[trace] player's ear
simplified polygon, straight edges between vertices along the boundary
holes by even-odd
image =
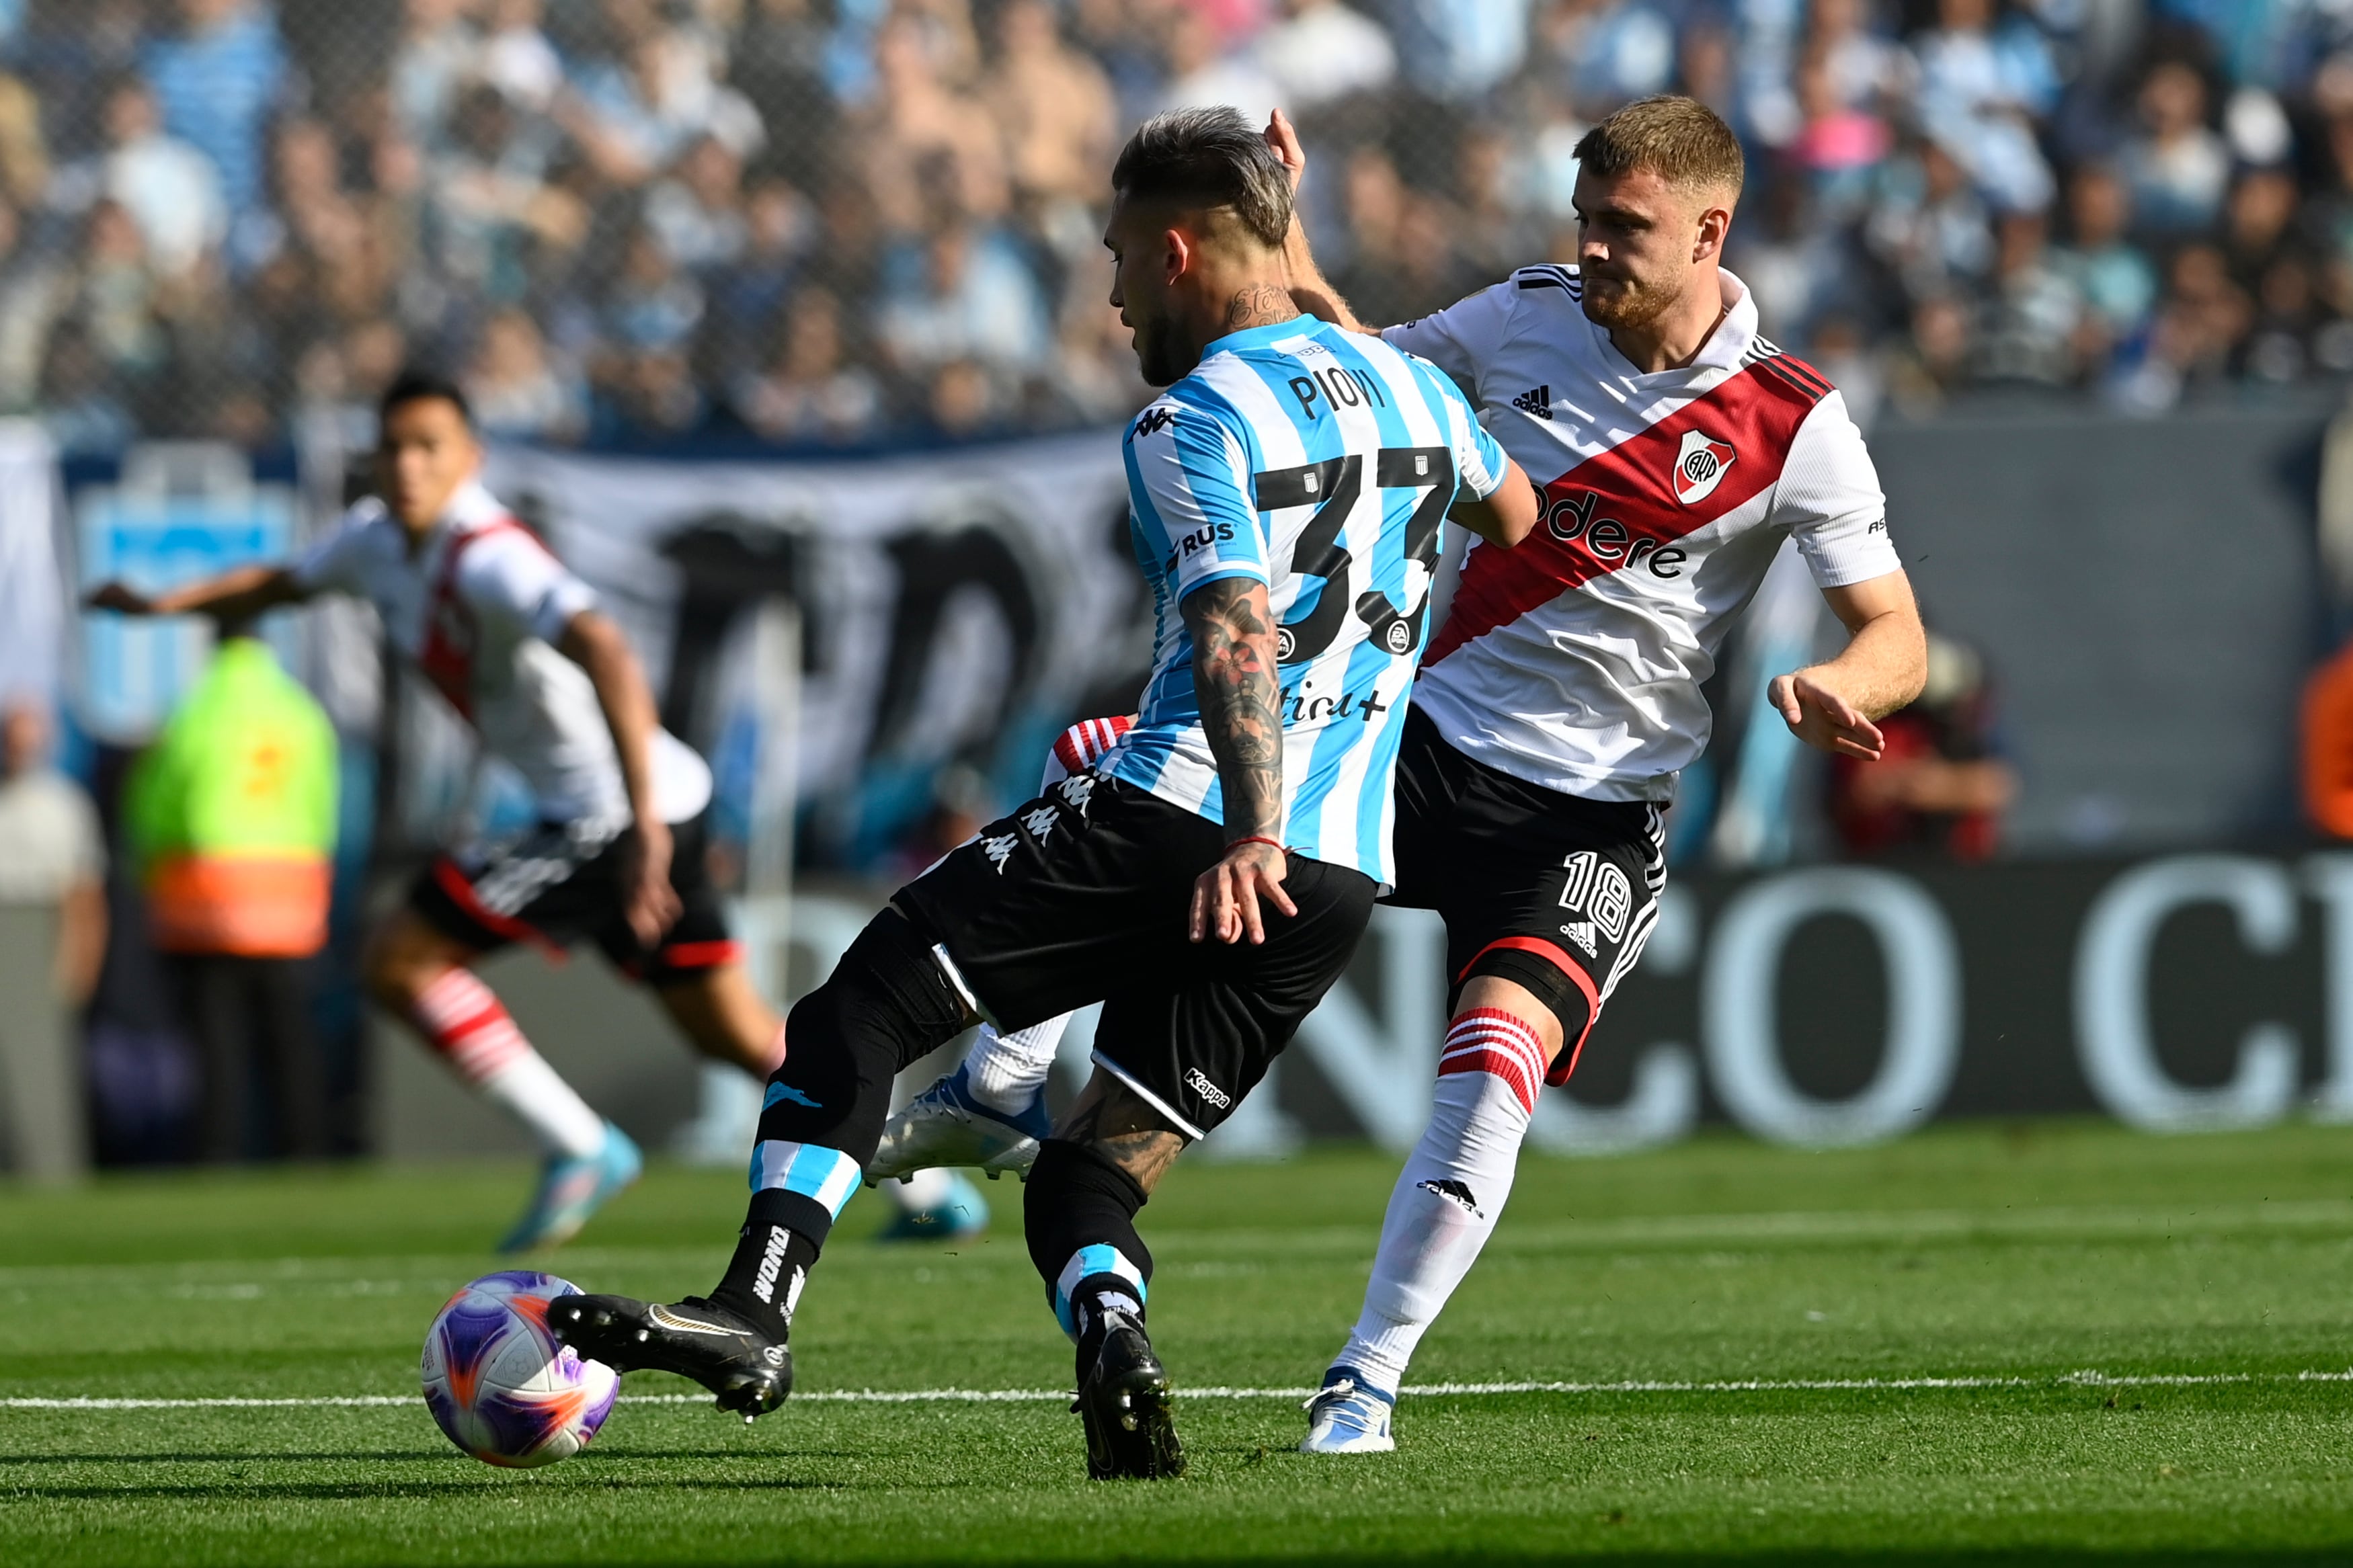
[[[1198,237],[1183,227],[1173,226],[1165,230],[1162,237],[1166,254],[1165,280],[1172,284],[1196,266],[1200,245]]]
[[[1722,254],[1732,216],[1731,205],[1712,194],[1703,201],[1698,217],[1692,258],[1695,263]]]

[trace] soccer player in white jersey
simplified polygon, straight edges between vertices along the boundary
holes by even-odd
[[[1535,524],[1535,497],[1443,375],[1409,354],[1298,313],[1282,267],[1292,189],[1274,151],[1233,110],[1164,113],[1137,130],[1113,169],[1113,291],[1147,380],[1170,389],[1135,421],[1124,442],[1136,564],[1155,592],[1155,662],[1135,722],[1099,763],[997,823],[901,889],[791,1017],[792,1051],[770,1080],[751,1171],[754,1193],[733,1258],[712,1295],[659,1306],[612,1296],[569,1297],[550,1309],[551,1329],[585,1355],[621,1369],[651,1366],[692,1376],[748,1417],[775,1406],[790,1389],[789,1318],[836,1215],[876,1151],[895,1073],[982,1017],[1016,1031],[1101,997],[1105,1010],[1092,1083],[1037,1155],[1026,1193],[1027,1240],[1060,1325],[1071,1339],[1091,1477],[1162,1477],[1182,1470],[1165,1373],[1144,1331],[1151,1260],[1133,1220],[1183,1146],[1219,1123],[1248,1092],[1348,962],[1390,866],[1390,779],[1404,698],[1424,641],[1430,579],[1446,516],[1508,542]]]
[[[1874,721],[1915,698],[1925,676],[1925,642],[1869,456],[1836,390],[1758,334],[1754,300],[1718,263],[1744,174],[1737,140],[1715,114],[1688,98],[1654,98],[1620,109],[1578,143],[1579,265],[1531,267],[1443,311],[1378,334],[1438,364],[1472,392],[1489,429],[1543,489],[1544,525],[1509,552],[1472,543],[1451,608],[1418,678],[1398,773],[1398,904],[1435,909],[1447,920],[1451,1005],[1430,1124],[1395,1185],[1360,1320],[1311,1406],[1310,1452],[1389,1450],[1391,1408],[1411,1352],[1475,1259],[1509,1195],[1518,1149],[1542,1086],[1565,1083],[1602,1004],[1640,956],[1665,880],[1660,814],[1710,733],[1702,689],[1729,620],[1749,601],[1783,540],[1793,536],[1850,641],[1833,659],[1774,679],[1770,700],[1800,739],[1831,752],[1872,759],[1882,748]],[[982,1041],[962,1067],[987,1111],[1042,1089],[1056,1030],[1050,1025],[1016,1042]],[[934,1089],[892,1121],[889,1141],[902,1170],[920,1165],[945,1139]],[[1320,275],[1296,224],[1287,247],[1295,299],[1324,319],[1366,331]],[[1295,136],[1279,113],[1267,132],[1296,181],[1306,167]]]
[[[372,601],[394,643],[473,726],[487,751],[515,767],[533,792],[539,825],[517,840],[467,846],[435,858],[370,943],[364,980],[376,1002],[407,1022],[462,1079],[523,1125],[544,1153],[543,1174],[528,1210],[501,1244],[508,1251],[562,1242],[640,1172],[634,1142],[586,1103],[528,1042],[472,967],[491,952],[520,941],[549,948],[591,939],[624,971],[644,981],[699,1051],[765,1078],[783,1054],[782,1023],[754,989],[703,868],[702,819],[712,785],[705,763],[659,726],[652,694],[628,642],[580,583],[480,484],[480,450],[461,390],[438,375],[406,373],[383,396],[376,497],[356,503],[337,531],[292,564],[251,566],[155,595],[110,583],[90,595],[91,606],[134,615],[206,613],[240,620],[332,590]]]
[[[1433,361],[1472,391],[1491,430],[1544,489],[1544,526],[1510,553],[1474,545],[1418,684],[1399,774],[1398,901],[1439,910],[1448,921],[1451,1013],[1430,1123],[1395,1185],[1360,1320],[1311,1405],[1309,1452],[1377,1452],[1391,1448],[1390,1411],[1410,1354],[1493,1230],[1540,1086],[1565,1082],[1602,1003],[1641,954],[1665,878],[1658,816],[1710,733],[1702,689],[1730,618],[1747,604],[1784,538],[1793,538],[1849,640],[1831,660],[1775,678],[1769,699],[1799,738],[1831,753],[1875,759],[1883,740],[1873,721],[1915,699],[1925,679],[1925,639],[1870,458],[1839,394],[1820,374],[1761,337],[1750,291],[1719,262],[1745,174],[1737,139],[1715,114],[1690,98],[1659,96],[1618,110],[1577,143],[1578,265],[1530,267],[1437,314],[1382,331],[1386,340]],[[1296,297],[1324,318],[1364,330],[1321,277],[1295,225],[1289,249]],[[1296,178],[1305,168],[1295,137],[1279,115],[1268,132]]]

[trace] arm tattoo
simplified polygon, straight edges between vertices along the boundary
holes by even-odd
[[[1276,665],[1274,631],[1263,585],[1241,577],[1212,581],[1187,596],[1180,608],[1194,645],[1194,680],[1207,739],[1217,763],[1224,800],[1224,821],[1229,838],[1280,835],[1282,814],[1283,748],[1281,689]]]
[[[1261,283],[1248,286],[1237,292],[1229,302],[1224,326],[1229,332],[1253,326],[1290,320],[1300,313],[1289,291],[1273,284]]]

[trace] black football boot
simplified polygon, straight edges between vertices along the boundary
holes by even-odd
[[[786,1342],[771,1338],[745,1318],[701,1298],[689,1297],[673,1305],[651,1304],[619,1296],[575,1294],[554,1298],[548,1304],[548,1324],[554,1336],[584,1356],[622,1372],[652,1368],[693,1379],[714,1394],[719,1409],[741,1413],[747,1423],[784,1403],[793,1384],[792,1359]]]
[[[1088,1456],[1089,1477],[1093,1479],[1175,1478],[1185,1473],[1186,1462],[1174,1427],[1169,1379],[1140,1325],[1123,1314],[1113,1314],[1091,1368],[1082,1379],[1072,1409],[1082,1416]]]

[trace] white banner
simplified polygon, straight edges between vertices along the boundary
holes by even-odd
[[[495,450],[486,477],[494,492],[545,534],[563,559],[600,591],[644,655],[668,722],[714,757],[725,788],[746,771],[741,729],[759,607],[781,597],[797,608],[804,631],[797,770],[801,798],[824,803],[820,834],[843,860],[865,865],[932,805],[939,769],[959,763],[987,779],[1001,805],[1028,794],[1052,734],[1075,717],[1133,705],[1149,665],[1150,601],[1126,544],[1124,475],[1118,428],[1049,440],[861,460],[727,463],[596,458],[524,448]]]

